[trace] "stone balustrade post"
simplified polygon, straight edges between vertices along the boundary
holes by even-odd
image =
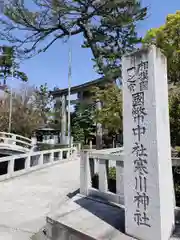
[[[43,160],[44,157],[42,152],[39,157],[39,161],[38,159],[39,163],[39,165],[43,165],[43,162],[44,158]]]
[[[106,193],[108,190],[108,180],[107,165],[107,160],[101,159],[99,159],[99,190],[102,192]]]
[[[8,175],[12,175],[14,171],[14,168],[15,158],[11,156],[11,159],[8,163]]]
[[[102,137],[103,133],[102,128],[102,124],[100,123],[96,123],[96,149],[102,149]],[[96,102],[96,108],[97,110],[101,110],[102,106],[102,104],[98,99]]]
[[[61,149],[58,154],[59,156],[59,160],[62,160],[63,156],[63,151]]]
[[[123,204],[124,204],[124,176],[123,178],[124,172],[124,162],[122,161],[116,161],[116,195],[117,193],[120,197],[120,203]]]
[[[30,167],[31,161],[31,157],[32,156],[28,155],[25,160],[25,169],[29,169]]]
[[[54,161],[54,152],[51,152],[50,155],[50,163],[53,163]]]
[[[90,186],[91,188],[91,177],[90,168],[89,155],[88,151],[83,151],[82,153],[81,151],[80,164],[80,193],[87,196],[88,194],[88,190]]]

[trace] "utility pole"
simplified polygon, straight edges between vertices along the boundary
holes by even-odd
[[[10,95],[9,110],[9,122],[8,131],[10,134],[11,130],[12,116],[12,96],[13,98],[12,93],[13,95],[12,91],[12,87],[10,87]],[[12,65],[12,83],[14,79],[14,68]]]
[[[8,132],[10,133],[11,132],[12,118],[12,101],[13,95],[12,97],[13,94],[12,87],[10,87],[10,93],[9,108],[9,121]],[[12,61],[12,71],[11,78],[12,82],[11,80],[12,84],[14,80],[14,64]]]
[[[70,30],[68,42],[69,44],[69,48],[68,52],[69,50],[68,65],[68,142],[70,148],[71,146],[71,123],[70,102],[71,90],[71,86],[72,70],[72,48],[70,40],[71,38],[71,32]]]

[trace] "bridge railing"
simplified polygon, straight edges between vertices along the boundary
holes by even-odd
[[[77,152],[76,148],[66,148],[62,149],[56,149],[43,151],[35,152],[30,152],[26,154],[22,154],[5,157],[0,158],[0,181],[1,181],[14,177],[33,171],[58,163],[61,161],[73,160],[76,156],[76,152]]]
[[[72,146],[77,148],[77,151],[80,151],[81,149],[81,143],[79,142],[75,142],[72,144],[74,145]]]
[[[124,183],[123,179],[124,167],[124,158],[123,153],[120,148],[119,150],[112,152],[111,154],[107,154],[105,150],[99,151],[89,151],[89,150],[81,152],[80,169],[80,194],[87,196],[95,196],[105,200],[119,204],[124,205]],[[108,181],[108,173],[109,167],[114,167],[116,174],[116,188],[113,192],[109,190]],[[180,166],[180,158],[172,158],[172,166]],[[96,176],[96,187],[97,188],[93,187],[92,180]]]
[[[16,145],[23,148],[30,149],[33,147],[32,140],[23,136],[11,133],[4,132],[0,132],[0,142],[1,146],[2,144],[6,145],[4,144],[12,145]]]

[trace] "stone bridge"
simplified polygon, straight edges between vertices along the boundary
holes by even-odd
[[[123,184],[123,148],[112,149],[97,151],[89,151],[82,154],[82,159],[78,156],[76,147],[69,149],[59,149],[47,151],[36,152],[1,158],[0,162],[8,161],[7,173],[0,176],[0,187],[1,191],[0,206],[0,240],[26,240],[30,239],[35,240],[60,239],[62,238],[50,238],[51,228],[51,223],[53,228],[61,220],[65,225],[66,221],[73,226],[72,229],[81,232],[80,238],[71,238],[74,239],[110,239],[106,236],[111,233],[114,237],[112,239],[117,239],[128,240],[133,239],[123,234],[123,229],[118,230],[113,225],[112,219],[122,227],[123,215],[121,208],[118,209],[119,203],[123,210],[124,201]],[[105,160],[109,162],[109,166],[116,167],[117,189],[116,194],[110,192],[107,187],[106,164]],[[99,189],[92,189],[91,182],[90,176],[94,171],[99,173]],[[24,169],[15,169],[15,164],[18,159],[24,162]],[[180,158],[172,158],[172,166],[180,166]],[[118,204],[114,209],[113,205],[103,204],[104,201]],[[177,236],[171,239],[179,239],[179,234],[180,230],[178,226]],[[80,188],[81,195],[74,196]],[[92,200],[98,198],[103,200],[103,202]],[[87,235],[94,236],[93,238],[87,238]],[[58,220],[53,220],[56,215]],[[82,220],[86,217],[86,221]],[[90,226],[87,230],[86,226]],[[62,239],[70,239],[66,237]],[[177,208],[178,213],[180,208]],[[84,237],[81,236],[84,232]],[[50,224],[49,219],[52,221]]]
[[[33,150],[34,146],[33,141],[30,139],[23,136],[11,133],[4,132],[0,132],[0,155],[1,157],[11,155],[25,153],[27,153]]]
[[[7,174],[0,176],[0,187],[1,191],[0,206],[0,240],[17,240],[36,239],[41,239],[42,230],[46,223],[46,216],[51,212],[55,211],[57,207],[68,199],[69,194],[75,192],[79,187],[79,177],[80,167],[79,160],[73,147],[72,152],[67,149],[38,152],[1,158],[0,162],[8,161]],[[15,161],[19,159],[24,160],[24,164],[25,168],[14,172]]]

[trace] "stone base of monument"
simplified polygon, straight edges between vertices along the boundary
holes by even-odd
[[[114,240],[118,239],[129,240],[133,238],[124,235],[124,209],[116,206],[110,205],[100,201],[99,199],[94,199],[85,197],[79,194],[78,194],[60,207],[56,213],[51,216],[47,216],[47,234],[49,237],[49,239],[57,240],[61,239],[62,240],[77,240],[84,239],[82,240],[99,239],[110,239]]]
[[[54,214],[48,216],[47,219],[46,235],[47,239],[58,240],[102,240],[131,240],[136,239],[128,236],[124,233],[125,226],[124,225],[125,222],[124,217],[124,211],[123,207],[122,207],[105,202],[100,199],[90,198],[85,197],[79,194],[76,195],[76,196],[69,200],[58,209]],[[178,219],[177,224],[174,236],[172,238],[173,240],[180,239],[180,224],[178,227]],[[180,221],[180,211],[178,209],[175,214]]]

